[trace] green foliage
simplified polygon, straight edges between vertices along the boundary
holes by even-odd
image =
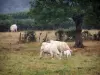
[[[0,32],[7,31],[10,29],[10,24],[11,26],[12,22],[11,20],[0,20]]]
[[[36,23],[39,24],[59,24],[66,21],[67,19],[68,21],[68,17],[73,17],[73,15],[75,16],[83,14],[85,15],[84,26],[85,24],[88,25],[93,25],[91,26],[95,25],[96,27],[100,27],[100,22],[99,24],[100,20],[99,22],[100,18],[100,14],[99,16],[100,11],[99,10],[100,4],[98,0],[90,0],[92,1],[88,0],[37,0],[33,1],[33,0],[30,2],[31,8],[29,14],[30,16],[34,18]],[[77,18],[74,19],[78,19],[78,16]],[[91,10],[92,8],[92,12]],[[79,17],[80,18],[80,15]]]
[[[84,25],[96,28],[100,28],[100,13],[99,15],[100,11],[99,9],[100,3],[96,0],[80,0],[82,1],[78,0],[32,0],[30,3],[30,5],[31,7],[29,12],[22,12],[7,14],[0,14],[0,25],[6,27],[6,25],[8,30],[10,26],[10,25],[16,23],[18,25],[18,29],[20,30],[31,29],[50,29],[65,28],[69,28],[69,26],[73,26],[75,24],[74,21],[69,21],[69,18],[73,17],[73,15],[76,15],[85,14],[84,21]]]
[[[14,19],[26,19],[30,18],[28,14],[28,12],[19,12],[15,13],[7,14],[9,15]]]
[[[33,6],[34,2],[35,1],[31,2],[31,6],[30,15],[35,18],[35,22],[42,24],[57,24],[61,22],[65,21],[69,18],[65,15],[69,15],[69,13],[66,13],[70,10],[69,7],[64,7],[66,6],[62,4],[58,4],[58,2],[46,1],[44,1],[36,0],[34,8]]]
[[[0,20],[0,25],[3,25],[10,26],[12,22],[11,20]]]
[[[0,14],[0,20],[7,20],[13,18],[9,15],[5,14]]]
[[[23,30],[32,29],[33,28],[35,24],[34,25],[34,20],[32,19],[16,19],[11,21],[14,21],[11,23],[16,23],[18,26],[19,30]]]
[[[91,5],[88,9],[86,14],[84,18],[84,24],[87,24],[85,25],[90,26],[98,29],[99,27],[100,29],[100,15],[99,15],[96,13],[99,12],[100,12],[99,9],[96,10],[97,12],[95,12],[94,11],[93,7]]]
[[[0,31],[8,31],[11,25],[13,24],[17,24],[18,26],[18,30],[31,29],[33,28],[34,24],[34,19],[30,19],[28,15],[28,12],[20,12],[18,13],[4,14],[0,14]]]

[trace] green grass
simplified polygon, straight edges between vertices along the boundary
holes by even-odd
[[[86,52],[82,53],[83,52],[74,52],[71,57],[67,59],[64,56],[64,58],[60,60],[55,58],[53,59],[48,58],[50,57],[44,57],[43,59],[39,59],[39,52],[40,44],[36,43],[28,43],[30,44],[26,43],[28,44],[24,44],[24,47],[17,51],[13,49],[14,50],[7,50],[8,46],[7,48],[4,48],[0,47],[0,75],[100,75],[100,55]],[[91,55],[88,55],[89,54]]]

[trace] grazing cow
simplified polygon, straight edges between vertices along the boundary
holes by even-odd
[[[63,52],[67,50],[71,50],[67,43],[65,42],[58,41],[50,40],[50,43],[58,45],[57,46],[58,51],[59,50],[61,57],[63,53]]]
[[[57,56],[60,55],[60,54],[57,48],[57,45],[55,44],[44,42],[43,41],[40,51],[40,58],[42,58],[44,52],[45,53],[50,54],[51,55],[51,59],[52,58],[55,56],[60,59],[61,58]]]
[[[70,55],[71,57],[71,54],[72,50],[66,50],[65,52],[64,50],[64,55],[68,56],[67,57],[67,59]]]
[[[18,25],[14,24],[10,26],[10,31],[13,32],[17,32],[17,26]]]

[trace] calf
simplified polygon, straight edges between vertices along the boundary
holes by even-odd
[[[60,55],[61,57],[64,51],[66,52],[66,50],[71,50],[67,43],[65,42],[58,41],[50,40],[50,43],[58,45],[57,46],[57,48],[61,54]]]
[[[72,50],[66,50],[65,52],[64,50],[64,55],[68,56],[67,57],[67,59],[70,55],[71,57],[71,54]]]

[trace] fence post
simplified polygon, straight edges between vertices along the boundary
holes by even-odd
[[[19,39],[19,43],[21,43],[21,33],[20,31]]]

